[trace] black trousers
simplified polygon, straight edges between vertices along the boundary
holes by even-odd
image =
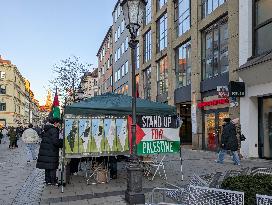
[[[56,170],[53,170],[45,169],[45,179],[46,183],[56,183],[57,182],[56,175]]]

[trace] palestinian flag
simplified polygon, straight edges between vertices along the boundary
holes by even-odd
[[[54,118],[61,119],[59,104],[59,101],[57,91],[57,87],[56,90],[53,103],[51,111],[49,115],[49,118]]]

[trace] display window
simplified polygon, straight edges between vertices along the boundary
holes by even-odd
[[[226,109],[222,109],[205,111],[204,116],[204,131],[205,129],[203,140],[203,145],[205,148],[206,149],[212,151],[216,151],[220,148],[221,140],[221,136],[223,128],[224,120],[224,118],[228,118],[229,117],[228,108],[224,108]]]

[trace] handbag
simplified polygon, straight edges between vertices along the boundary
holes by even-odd
[[[246,139],[246,138],[243,133],[240,138],[241,141],[245,141]]]

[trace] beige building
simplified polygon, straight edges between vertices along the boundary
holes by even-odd
[[[16,66],[11,63],[10,61],[4,60],[0,56],[0,86],[1,90],[0,95],[0,124],[7,126],[20,126],[20,125],[24,126],[25,121],[25,85],[25,81],[23,77]]]
[[[239,66],[239,40],[238,36],[239,28],[239,0],[148,0],[146,8],[145,22],[140,33],[139,38],[140,44],[139,49],[140,53],[137,58],[140,62],[140,76],[139,91],[140,97],[176,106],[179,113],[183,121],[180,134],[182,144],[192,144],[194,148],[199,148],[211,150],[217,150],[220,143],[220,134],[222,127],[223,119],[226,117],[234,118],[239,116],[239,99],[232,98],[228,98],[228,85],[230,81],[238,81],[238,76],[236,71]]]
[[[83,98],[87,98],[97,96],[99,92],[98,79],[98,70],[97,68],[92,71],[93,72],[88,72],[83,75],[80,85],[82,89],[83,93]]]

